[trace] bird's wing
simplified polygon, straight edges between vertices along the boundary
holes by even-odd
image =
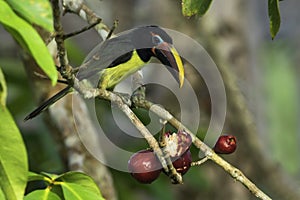
[[[87,79],[92,85],[96,87],[98,83],[101,70],[102,70],[113,65],[115,66],[118,65],[118,62],[125,62],[129,59],[128,57],[132,51],[133,51],[134,47],[128,34],[123,34],[113,38],[105,41],[96,46],[86,57],[83,62],[76,76],[80,80]]]

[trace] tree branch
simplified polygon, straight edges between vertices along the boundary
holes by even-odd
[[[131,122],[139,131],[142,135],[147,141],[150,147],[151,147],[161,163],[164,170],[169,176],[173,183],[182,183],[182,178],[180,174],[176,171],[172,164],[172,162],[169,156],[164,154],[159,146],[158,142],[156,140],[146,127],[143,124],[130,108],[123,100],[120,96],[112,92],[105,90],[93,88],[90,88],[83,83],[75,79],[73,87],[85,98],[89,99],[90,98],[99,98],[104,99],[109,101],[113,104],[117,105],[120,110],[129,118]]]
[[[171,179],[173,183],[182,183],[182,178],[180,174],[176,171],[172,164],[172,162],[169,156],[164,154],[159,147],[158,143],[149,131],[131,110],[128,105],[125,104],[119,96],[115,94],[108,91],[98,90],[94,90],[90,88],[86,88],[83,84],[81,84],[77,81],[75,81],[74,88],[86,98],[92,98],[99,97],[110,101],[118,106],[126,115],[133,123],[147,141],[149,145],[153,150],[162,164],[164,171],[168,174]],[[100,18],[81,0],[64,0],[63,4],[66,11],[74,13],[80,16],[90,24],[94,23],[96,21]],[[108,29],[107,26],[102,23],[94,27],[102,38],[104,40],[110,37],[117,25],[118,21],[115,21],[113,26],[111,30]]]
[[[162,107],[151,102],[143,99],[139,99],[133,102],[136,107],[144,108],[151,111],[157,115],[164,120],[168,121],[172,125],[179,130],[183,130],[191,136],[193,144],[200,150],[204,153],[206,157],[224,169],[228,173],[236,180],[240,182],[253,194],[260,199],[265,200],[269,200],[271,199],[268,195],[263,192],[253,183],[238,169],[227,162],[218,155],[208,146],[203,142],[194,134],[170,113]],[[86,98],[96,98],[96,97],[108,100],[117,105],[119,109],[125,113],[132,123],[140,132],[147,141],[148,143],[153,149],[163,166],[164,170],[170,171],[168,170],[166,161],[163,158],[163,154],[156,140],[143,124],[131,110],[128,105],[123,102],[122,98],[112,92],[100,89],[88,88],[83,84],[77,80],[75,80],[74,88],[80,92]],[[180,180],[178,175],[174,174],[170,177]]]
[[[63,35],[63,39],[65,40],[71,37],[75,36],[84,32],[92,28],[101,22],[101,20],[102,19],[98,18],[97,21],[77,31],[71,33],[65,34]]]
[[[65,10],[65,12],[69,12],[77,14],[79,16],[89,24],[93,24],[99,20],[100,19],[95,12],[88,7],[83,0],[63,0],[63,6]],[[104,40],[106,39],[110,31],[108,27],[104,24],[102,23],[100,23],[95,26],[94,27],[98,33],[102,38]]]
[[[176,128],[179,130],[185,130],[192,138],[194,145],[204,153],[207,158],[211,160],[215,163],[220,166],[227,172],[235,179],[240,182],[246,187],[257,197],[261,199],[271,199],[265,194],[254,184],[238,169],[234,167],[224,160],[219,156],[209,147],[198,138],[182,124],[167,111],[159,106],[152,103],[148,101],[144,100],[139,102],[134,102],[134,105],[150,110],[155,113],[161,118],[166,120]],[[168,166],[169,161],[168,158],[166,159],[157,142],[150,132],[147,129],[132,111],[127,104],[124,103],[122,99],[117,95],[111,92],[98,89],[88,88],[84,86],[79,82],[73,78],[74,83],[73,87],[81,93],[86,98],[96,98],[96,97],[108,100],[117,105],[126,115],[130,119],[132,123],[140,132],[151,146],[161,162],[165,171],[172,171],[172,175],[171,178],[177,182],[181,182],[181,176],[173,168],[169,169]],[[77,14],[86,20],[91,24],[98,17],[81,1],[73,1],[72,0],[73,4],[68,3],[72,1],[65,0],[64,3],[65,8]],[[103,30],[105,30],[107,35],[107,27],[101,24],[95,27],[103,38],[107,38],[103,36]],[[61,35],[58,35],[56,39],[59,47],[60,39]],[[60,60],[64,59],[64,53],[59,54]],[[57,27],[59,32],[62,31],[58,25]],[[61,46],[62,49],[57,49],[62,52],[63,46]],[[66,66],[66,63],[62,63],[62,66]],[[53,1],[57,3],[57,0]],[[68,79],[71,76],[67,76]]]
[[[77,109],[73,110],[71,105],[72,99],[68,96],[58,102],[50,108],[50,118],[57,130],[58,137],[63,143],[69,170],[84,171],[92,177],[98,185],[101,190],[102,195],[107,199],[113,200],[118,198],[113,185],[113,181],[110,173],[105,165],[101,163],[89,153],[76,133],[78,129],[87,131],[91,135],[97,135],[97,131],[91,123],[91,121],[85,102],[78,96],[73,96],[73,101],[76,105]],[[52,2],[54,21],[55,37],[55,41],[57,45],[57,55],[53,55],[54,58],[59,58],[58,62],[60,65],[59,72],[67,81],[69,85],[73,85],[73,71],[70,65],[69,67],[66,51],[64,45],[64,34],[61,22],[61,14],[58,0],[53,0]],[[76,125],[74,120],[69,120],[72,119],[80,119],[81,123]],[[88,143],[96,142],[89,138]],[[97,143],[96,147],[101,150],[101,146]],[[99,18],[94,21],[99,23]]]
[[[221,167],[227,172],[236,180],[240,182],[252,193],[257,197],[264,200],[270,200],[271,198],[263,192],[253,183],[238,169],[233,166],[227,162],[214,152],[211,148],[201,141],[201,140],[179,121],[166,110],[158,105],[152,103],[146,100],[142,100],[144,101],[140,101],[134,102],[134,105],[138,107],[144,108],[153,112],[161,118],[168,121],[169,123],[179,130],[183,130],[188,133],[191,137],[194,145],[205,154],[206,157]]]
[[[60,64],[60,73],[62,76],[64,78],[69,81],[73,79],[67,75],[70,75],[69,70],[70,72],[71,68],[68,64],[68,60],[66,56],[66,53],[64,43],[64,35],[63,28],[61,22],[61,14],[59,4],[59,0],[52,0],[51,3],[52,3],[53,17],[54,21],[55,39],[57,46],[57,52]]]

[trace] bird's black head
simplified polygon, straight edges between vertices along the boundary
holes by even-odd
[[[161,28],[157,26],[152,25],[146,26],[139,27],[133,30],[131,36],[131,40],[139,56],[144,62],[148,62],[151,57],[156,57],[162,64],[166,65],[171,73],[179,83],[180,87],[182,86],[184,79],[184,70],[180,56],[176,50],[173,46],[173,42],[171,37]]]
[[[151,49],[152,47],[157,45],[160,41],[160,39],[170,44],[173,44],[172,38],[162,29],[159,27],[154,25],[150,25],[148,26],[143,26],[136,28],[132,31],[132,39],[131,39],[134,45],[137,49],[143,49],[147,48]]]

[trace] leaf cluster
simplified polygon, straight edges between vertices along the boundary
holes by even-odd
[[[14,38],[19,44],[22,48],[32,55],[36,62],[45,73],[51,80],[54,86],[58,77],[54,62],[46,45],[36,30],[35,31],[34,25],[39,26],[50,32],[53,32],[53,23],[51,6],[48,0],[36,0],[32,1],[20,0],[8,0],[6,1],[0,1],[0,22],[5,28]]]
[[[212,2],[212,0],[182,0],[182,14],[187,17],[190,17],[196,15],[201,17],[202,16],[207,12]],[[272,39],[274,39],[278,32],[280,27],[281,20],[280,16],[279,3],[280,0],[268,0],[268,12],[269,18],[270,34]]]
[[[38,199],[49,200],[62,200],[60,199],[69,200],[93,200],[97,199],[101,200],[104,199],[101,194],[97,186],[92,178],[83,173],[79,172],[69,172],[59,175],[52,174],[46,173],[37,174],[32,172],[30,172],[28,177],[28,181],[40,181],[44,182],[47,186],[43,189],[34,190],[25,196],[24,200],[34,200]]]

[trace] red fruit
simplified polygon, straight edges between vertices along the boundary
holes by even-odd
[[[213,149],[216,153],[221,154],[228,154],[233,153],[236,149],[237,145],[236,141],[237,141],[235,136],[229,135],[223,135],[219,137],[218,140],[215,145]]]
[[[180,175],[183,175],[188,171],[191,166],[192,158],[190,150],[188,150],[183,154],[178,158],[178,159],[173,162],[173,165],[177,172],[180,173],[182,174]]]
[[[132,155],[129,161],[128,162],[128,169],[131,174],[135,179],[141,183],[150,183],[157,179],[162,171],[162,167],[159,161],[155,155],[152,150],[142,150]]]

